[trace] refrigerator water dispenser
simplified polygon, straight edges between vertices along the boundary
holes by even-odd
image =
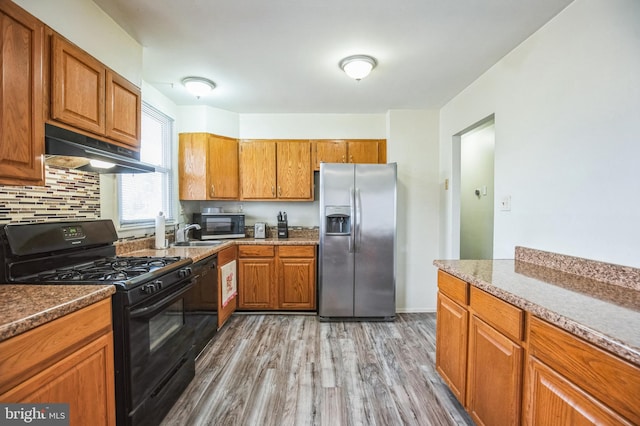
[[[325,210],[325,218],[326,222],[325,233],[328,235],[350,235],[351,231],[351,210],[350,206],[327,206]]]

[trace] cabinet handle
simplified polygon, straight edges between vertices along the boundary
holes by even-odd
[[[210,196],[213,197],[215,196],[215,187],[212,183],[211,187]]]
[[[346,157],[344,154],[342,157],[342,163],[346,163]]]
[[[275,189],[273,185],[272,188],[272,196],[275,196]]]
[[[352,163],[353,163],[353,157],[351,154],[349,157],[349,162]]]
[[[282,196],[281,186],[278,186],[278,196]]]

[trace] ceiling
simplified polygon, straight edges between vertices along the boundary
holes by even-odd
[[[240,113],[382,113],[392,109],[428,109],[441,107],[493,65],[567,6],[571,0],[194,0],[93,0],[143,47],[143,79],[179,105],[207,105]],[[376,58],[378,65],[369,76],[360,81],[351,80],[338,67],[341,58],[355,54],[367,54]],[[180,83],[181,79],[193,75],[214,80],[217,87],[210,95],[196,100]]]

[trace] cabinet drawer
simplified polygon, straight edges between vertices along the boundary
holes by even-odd
[[[239,257],[273,257],[275,254],[275,247],[271,245],[239,245],[238,248],[238,253]]]
[[[569,333],[532,316],[529,331],[529,355],[538,359],[603,403],[635,424],[640,424],[640,413],[638,409],[638,395],[640,391],[640,368],[637,367],[574,336]]]
[[[523,336],[524,312],[520,309],[489,294],[484,291],[471,286],[470,293],[470,306],[476,315],[515,341],[523,341]]]
[[[468,305],[468,284],[464,281],[440,270],[438,272],[438,286],[440,291],[455,301],[463,305]]]
[[[315,255],[315,246],[279,246],[278,251],[279,257],[284,257],[307,258],[313,258]]]

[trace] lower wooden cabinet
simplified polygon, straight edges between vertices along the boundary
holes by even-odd
[[[436,365],[436,369],[460,403],[464,405],[466,397],[466,387],[468,327],[468,312],[466,308],[455,302],[440,291],[437,300],[437,324]]]
[[[239,245],[238,250],[239,273],[238,292],[238,310],[316,310],[316,253],[315,246],[281,246],[259,245]]]
[[[523,348],[483,321],[475,315],[471,315],[469,329],[468,382],[466,406],[467,410],[476,424],[481,425],[516,425],[520,423],[521,391],[523,352]]]
[[[239,280],[238,285],[238,309],[249,310],[264,310],[275,309],[277,298],[275,282],[275,246],[242,245],[238,246],[239,268],[238,276]]]
[[[237,261],[237,248],[235,245],[224,249],[218,253],[218,293],[217,297],[218,309],[218,329],[220,329],[236,309],[238,302],[238,296],[237,294],[223,306],[225,294],[232,294],[234,287],[237,292],[237,276],[238,272]],[[223,293],[223,286],[226,286],[226,290]],[[227,271],[228,267],[232,270]]]
[[[436,352],[436,367],[443,380],[478,425],[520,425],[640,425],[638,398],[640,394],[640,368],[520,309],[443,271],[438,271],[438,289]]]
[[[278,309],[305,310],[314,310],[316,305],[316,271],[315,246],[278,246]]]
[[[16,403],[43,403],[60,402],[69,403],[70,425],[115,425],[115,415],[113,339],[111,328],[111,302],[110,298],[94,304],[0,343],[0,401]]]
[[[640,413],[638,402],[640,391],[640,368],[581,339],[544,321],[532,316],[530,321],[528,338],[529,346],[524,391],[524,423],[530,425],[554,425],[561,424],[580,425],[584,424],[623,425],[640,424]]]

